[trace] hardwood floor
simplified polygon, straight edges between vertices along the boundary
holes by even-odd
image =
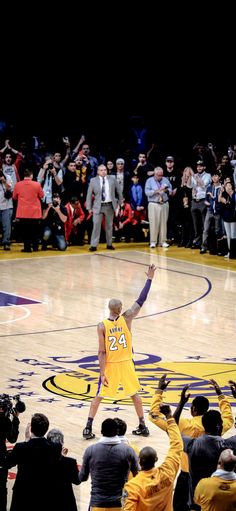
[[[21,255],[20,248],[17,244],[10,253],[1,253],[0,324],[1,393],[14,395],[19,393],[26,404],[26,410],[20,417],[20,440],[24,439],[24,430],[33,412],[41,411],[49,417],[51,427],[58,427],[63,430],[70,455],[74,457],[81,463],[83,453],[89,442],[82,439],[82,430],[85,424],[91,399],[95,395],[98,375],[96,324],[107,316],[107,307],[110,297],[121,299],[125,310],[136,300],[146,280],[145,272],[149,263],[155,263],[157,269],[148,298],[132,326],[136,366],[143,390],[142,395],[146,417],[159,377],[166,371],[171,382],[165,399],[174,407],[178,401],[181,389],[186,383],[190,384],[191,397],[202,393],[210,399],[212,406],[217,406],[217,399],[207,381],[212,377],[218,381],[225,393],[229,394],[228,379],[236,379],[235,333],[236,261],[205,254],[201,256],[196,251],[176,248],[151,250],[147,245],[120,244],[117,251],[110,253],[101,245],[98,252],[92,254],[88,252],[88,246],[70,248],[64,253],[52,251]],[[134,440],[137,446],[151,445],[157,449],[159,461],[163,460],[169,443],[164,433],[149,422],[151,437],[133,439],[131,431],[138,423],[130,399],[122,399],[122,392],[117,402],[107,400],[102,402],[94,422],[94,431],[99,438],[101,422],[107,417],[119,416],[128,422],[128,439]],[[87,511],[89,502],[90,481],[75,489],[80,511]],[[9,480],[9,502],[11,494],[12,480]],[[183,414],[190,414],[187,408]]]

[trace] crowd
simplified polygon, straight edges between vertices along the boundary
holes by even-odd
[[[100,150],[97,157],[91,154],[90,147],[83,135],[73,149],[68,137],[64,137],[62,151],[52,152],[43,141],[34,136],[31,147],[22,143],[19,150],[13,148],[10,140],[6,138],[4,146],[0,150],[1,161],[0,178],[0,223],[2,227],[2,243],[4,250],[11,250],[12,239],[22,240],[24,244],[23,252],[38,251],[40,244],[43,251],[50,245],[59,250],[64,250],[71,244],[80,246],[86,242],[90,243],[90,251],[96,251],[100,241],[106,241],[107,249],[114,250],[113,242],[126,241],[147,241],[148,232],[150,248],[154,249],[158,246],[168,248],[171,244],[199,250],[201,254],[210,253],[236,258],[236,210],[235,205],[236,165],[236,145],[219,152],[212,144],[204,145],[196,144],[189,153],[177,159],[173,156],[160,154],[154,145],[144,152],[138,145],[133,152],[126,148],[122,154],[101,154]]]
[[[155,446],[155,437],[137,453],[137,447],[130,444],[126,436],[126,424],[121,418],[108,418],[103,421],[101,427],[101,436],[98,441],[85,449],[81,466],[78,468],[77,460],[67,456],[68,450],[64,445],[64,436],[62,431],[54,428],[49,430],[49,419],[42,413],[34,413],[25,431],[25,441],[16,443],[12,450],[6,451],[5,440],[16,442],[19,432],[19,421],[16,411],[10,419],[2,402],[0,408],[0,488],[1,510],[6,511],[7,491],[7,470],[17,465],[16,479],[13,488],[10,507],[11,511],[31,510],[74,511],[78,510],[72,484],[79,485],[91,476],[91,491],[89,509],[96,511],[100,510],[151,511],[188,511],[192,510],[213,511],[228,511],[236,507],[236,435],[226,438],[221,436],[233,426],[233,417],[229,399],[223,393],[215,380],[209,380],[218,396],[220,410],[209,410],[209,400],[203,396],[198,396],[193,399],[191,407],[191,418],[181,417],[182,408],[190,398],[187,387],[183,388],[178,406],[173,414],[169,405],[163,403],[163,395],[170,383],[164,374],[160,379],[157,391],[153,397],[148,418],[158,427],[166,431],[169,441],[169,448],[163,463],[155,467],[158,458]],[[236,382],[230,381],[232,395],[236,399]]]

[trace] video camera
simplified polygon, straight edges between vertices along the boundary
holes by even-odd
[[[26,407],[24,402],[20,400],[20,395],[10,396],[6,394],[0,394],[0,408],[2,408],[4,412],[5,417],[8,417],[15,412],[22,413],[25,411]],[[14,401],[16,402],[14,404],[13,400]]]

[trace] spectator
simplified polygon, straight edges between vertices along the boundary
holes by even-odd
[[[98,442],[85,450],[79,476],[81,482],[86,481],[91,475],[91,497],[90,504],[91,508],[121,508],[121,503],[122,491],[125,483],[128,479],[128,475],[130,471],[135,475],[138,473],[138,460],[132,448],[122,442],[117,435],[117,425],[114,419],[108,418],[102,422],[101,430],[102,436]]]
[[[64,226],[67,219],[67,211],[65,207],[61,203],[61,199],[58,193],[54,193],[52,203],[49,203],[46,208],[43,212],[43,218],[44,222],[43,229],[42,250],[46,250],[48,242],[52,243],[54,247],[60,250],[66,250],[67,244],[65,238],[65,228]]]
[[[202,236],[207,207],[205,203],[206,197],[206,191],[208,186],[211,182],[211,175],[205,171],[206,169],[205,163],[201,160],[197,160],[197,172],[191,178],[189,185],[192,189],[192,199],[191,212],[193,221],[194,229],[194,238],[192,248],[201,248],[202,240]]]
[[[0,511],[7,511],[7,480],[8,472],[7,468],[4,464],[7,451],[6,444],[6,440],[12,443],[16,443],[19,433],[19,421],[18,417],[19,413],[15,410],[13,410],[13,415],[11,418],[8,413],[8,401],[6,395],[1,395],[0,398]]]
[[[163,177],[163,169],[157,166],[154,170],[154,176],[147,179],[145,187],[145,193],[148,199],[148,213],[150,228],[150,248],[155,248],[158,240],[160,246],[164,248],[170,247],[166,240],[167,236],[167,224],[169,209],[169,194],[173,191],[169,180],[165,177]]]
[[[159,511],[169,511],[172,509],[173,487],[174,481],[179,468],[181,454],[183,449],[183,445],[178,426],[172,416],[170,407],[167,405],[161,405],[161,412],[165,415],[168,435],[170,440],[170,447],[164,462],[159,467],[155,468],[155,464],[158,458],[155,450],[151,447],[145,447],[141,449],[139,457],[141,470],[137,476],[132,479],[125,485],[123,493],[123,499],[124,503],[123,507],[124,511]]]
[[[236,465],[236,457],[231,449],[226,449],[221,452],[218,463],[217,469],[210,477],[201,479],[197,485],[194,495],[194,499],[195,503],[201,506],[201,511],[207,511],[211,510],[218,511],[229,511],[236,508],[236,475],[235,471]]]
[[[61,450],[61,454],[57,468],[56,477],[55,479],[57,487],[55,496],[54,507],[55,511],[77,511],[77,507],[72,484],[80,485],[79,472],[76,459],[71,458],[66,456],[68,452],[68,449],[64,447],[64,435],[60,430],[56,429],[51,429],[47,435],[47,439],[54,444],[58,445],[60,450]]]
[[[212,251],[217,254],[216,245],[216,239],[219,239],[222,235],[222,224],[220,212],[220,206],[218,198],[220,189],[220,178],[219,173],[215,172],[212,177],[212,183],[207,187],[206,194],[206,199],[205,203],[207,206],[207,210],[205,219],[204,224],[204,229],[203,233],[202,246],[200,252],[202,254],[206,253],[208,248],[208,239],[212,221],[214,223],[215,239],[215,250]]]
[[[12,196],[13,184],[11,178],[7,175],[5,175],[4,171],[0,169],[0,222],[2,225],[3,236],[2,237],[2,243],[4,250],[8,251],[10,250],[11,232],[11,224],[13,212],[13,205]]]
[[[234,186],[231,182],[226,182],[224,186],[221,187],[219,194],[219,200],[221,207],[221,213],[224,223],[224,225],[227,237],[228,249],[228,254],[224,257],[236,258],[236,194]]]
[[[186,392],[189,387],[185,386],[182,392],[179,404],[174,414],[174,417],[179,426],[181,433],[190,437],[195,438],[204,434],[204,429],[202,423],[202,417],[209,407],[209,400],[204,396],[198,395],[193,399],[191,407],[191,418],[186,418],[180,417],[181,412],[185,404],[190,397],[190,394],[186,395]],[[189,473],[188,458],[186,453],[182,453],[181,464],[181,470],[176,483],[174,495],[174,511],[189,511],[189,487],[190,483],[189,478]],[[166,431],[166,422],[160,413],[160,404],[162,403],[163,393],[167,388],[170,382],[166,380],[166,373],[159,379],[158,387],[152,401],[149,417],[152,422],[162,429]],[[224,433],[232,427],[233,419],[231,407],[228,399],[223,395],[219,386],[214,380],[210,380],[218,396],[220,410],[222,415],[223,431]]]
[[[117,200],[115,194],[117,192],[120,204],[122,200],[122,196],[117,182],[115,176],[109,175],[107,177],[107,169],[105,165],[99,165],[97,170],[98,174],[97,177],[91,179],[87,193],[86,204],[86,208],[90,214],[93,214],[93,229],[91,239],[91,245],[89,250],[92,252],[97,250],[97,246],[99,242],[101,231],[101,226],[103,215],[105,216],[105,226],[107,249],[114,250],[112,243],[113,220],[115,212],[117,208]],[[94,194],[94,201],[92,202]]]
[[[85,221],[85,214],[77,197],[72,197],[70,201],[65,205],[67,212],[67,220],[65,224],[65,238],[67,243],[71,243],[73,245],[77,245],[81,246],[85,243],[83,241],[84,237],[85,225],[84,219]]]
[[[19,174],[18,172],[19,166],[22,160],[22,156],[20,152],[15,149],[13,149],[10,145],[10,140],[6,140],[5,143],[5,147],[3,147],[0,151],[4,156],[3,157],[3,163],[2,168],[3,166],[4,175],[7,176],[11,179],[13,186],[14,187],[16,183],[20,180]],[[15,161],[13,163],[13,154],[16,155]]]
[[[63,174],[62,169],[59,169],[54,166],[53,158],[51,156],[47,156],[43,165],[38,174],[37,180],[41,185],[43,189],[44,193],[44,198],[43,202],[46,204],[50,204],[52,201],[52,197],[54,193],[61,193],[61,187],[63,180]]]
[[[56,445],[46,439],[45,436],[49,426],[48,418],[44,414],[36,413],[32,417],[30,427],[26,433],[26,442],[21,442],[16,444],[11,452],[8,453],[6,464],[8,468],[10,468],[17,465],[17,472],[14,485],[10,511],[51,511],[55,508],[54,503],[56,496],[56,487],[55,479],[58,461],[60,456],[60,451]]]
[[[176,168],[174,156],[167,156],[165,163],[164,177],[166,177],[172,186],[172,190],[169,196],[169,212],[167,226],[167,239],[172,243],[178,239],[178,227],[180,219],[180,209],[179,194],[181,182],[180,174]]]
[[[23,252],[27,252],[38,251],[39,237],[39,222],[42,217],[41,199],[44,197],[44,193],[40,184],[34,181],[33,180],[33,172],[30,170],[25,170],[24,175],[24,180],[16,184],[13,191],[13,199],[17,200],[16,218],[20,219],[24,245]]]
[[[196,486],[202,478],[210,477],[213,471],[216,469],[219,456],[222,450],[229,448],[235,451],[236,447],[236,436],[225,439],[221,438],[223,425],[221,416],[219,412],[215,410],[209,410],[202,416],[202,422],[205,433],[198,438],[190,438],[186,436],[183,436],[184,444],[184,450],[188,453],[191,485],[191,509],[200,510],[199,506],[193,503],[193,497]]]

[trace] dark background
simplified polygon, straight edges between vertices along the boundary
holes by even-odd
[[[2,44],[2,68],[0,120],[6,122],[8,131],[12,137],[25,138],[33,134],[54,138],[68,135],[75,139],[85,132],[92,143],[105,144],[124,137],[132,116],[142,116],[155,141],[173,151],[177,148],[200,141],[224,145],[236,141],[235,124],[235,96],[233,26],[233,16],[228,8],[217,10],[214,4],[207,13],[205,6],[198,3],[180,7],[167,4],[163,12],[152,2],[148,2],[139,7],[136,3],[100,4],[66,5],[59,11],[57,6],[52,7],[52,12],[37,3],[25,12],[15,6],[7,24],[3,22]],[[9,45],[9,37],[13,43],[12,51]]]

